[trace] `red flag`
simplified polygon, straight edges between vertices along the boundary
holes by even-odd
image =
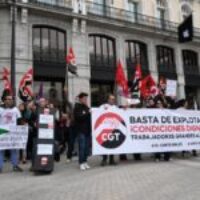
[[[2,77],[3,82],[4,86],[4,90],[7,90],[12,93],[12,91],[11,84],[9,79],[10,73],[8,69],[7,68],[3,68]]]
[[[119,61],[117,66],[116,75],[116,83],[119,90],[119,94],[122,96],[128,96],[128,82],[125,76],[121,62]]]
[[[76,65],[75,55],[72,47],[70,47],[68,55],[66,56],[66,60],[67,64],[71,64]]]
[[[23,102],[24,101],[31,100],[33,97],[32,85],[33,79],[33,70],[32,68],[28,70],[24,75],[21,80],[19,84],[19,96]]]
[[[158,95],[159,91],[156,85],[156,83],[152,77],[153,76],[149,75],[145,77],[141,82],[141,94],[143,97],[144,98],[151,97],[149,96],[154,96]]]
[[[77,71],[76,60],[74,52],[72,47],[70,47],[68,55],[66,57],[66,64],[67,62],[69,72],[71,72],[73,74],[77,75]]]

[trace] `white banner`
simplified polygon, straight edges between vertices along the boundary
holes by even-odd
[[[180,151],[185,150],[200,149],[200,111],[178,110],[156,109],[127,109],[127,110],[112,108],[105,110],[105,109],[92,109],[92,133],[93,155],[116,154],[141,153],[160,152]]]
[[[27,142],[28,138],[28,126],[6,126],[0,125],[0,150],[15,149],[26,149]]]
[[[166,94],[164,95],[168,96],[175,97],[177,96],[177,81],[175,80],[171,80],[167,79],[166,88]]]

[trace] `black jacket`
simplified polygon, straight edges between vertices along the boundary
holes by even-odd
[[[81,133],[88,135],[90,135],[91,131],[91,117],[89,107],[83,104],[77,103],[76,102],[74,109],[74,115],[75,125],[78,132]]]

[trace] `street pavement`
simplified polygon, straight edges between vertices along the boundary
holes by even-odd
[[[121,162],[116,166],[112,166],[100,167],[100,157],[92,157],[88,160],[92,167],[90,170],[82,172],[78,169],[77,159],[68,164],[63,156],[61,162],[55,164],[55,171],[50,175],[35,175],[28,171],[29,167],[29,164],[23,165],[24,171],[23,173],[15,173],[11,171],[11,167],[9,163],[5,163],[4,172],[0,176],[0,200],[200,200],[200,157],[195,158],[188,156],[184,159],[176,156],[172,161],[155,163],[150,156],[145,157],[143,161],[137,162],[130,157],[128,162]]]

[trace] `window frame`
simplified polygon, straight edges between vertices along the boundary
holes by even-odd
[[[130,66],[134,68],[134,65],[135,66],[140,63],[143,70],[148,70],[148,53],[147,44],[137,40],[127,40],[125,41],[126,49],[126,60],[127,68],[131,68],[128,65],[128,63],[132,63],[133,66]],[[134,58],[135,62],[131,60]],[[139,54],[138,54],[137,50],[138,51],[139,49]],[[139,63],[138,60],[138,56],[139,58]],[[128,49],[128,53],[127,51]]]
[[[32,28],[32,33],[33,33],[32,37],[33,51],[33,57],[34,61],[40,62],[51,63],[65,63],[65,56],[67,51],[66,48],[67,46],[66,31],[55,27],[42,25],[34,25]],[[37,30],[38,28],[40,33],[39,35],[40,45],[39,49],[40,47],[39,55],[35,56],[35,48],[34,44],[35,36],[34,31]],[[44,56],[43,39],[43,30],[44,30],[47,29],[48,35],[48,51],[46,59]],[[51,36],[52,38],[51,31],[56,31],[56,56],[54,61],[52,58],[52,52],[53,50]],[[62,39],[64,36],[64,50],[63,48],[64,55],[61,56],[60,54],[59,43],[59,33],[63,34]],[[63,56],[63,60],[62,58]]]
[[[115,39],[109,36],[101,34],[89,34],[89,40],[93,40],[93,48],[89,47],[89,49],[93,49],[93,54],[91,51],[89,52],[90,58],[90,63],[93,69],[94,67],[105,68],[116,68],[116,54]],[[97,49],[97,40],[101,41],[100,42],[100,44],[99,48],[101,49]],[[104,52],[105,48],[107,52],[106,53]],[[100,58],[98,61],[97,57]],[[91,45],[91,42],[88,43]],[[96,53],[99,52],[99,55]],[[112,49],[110,49],[111,47],[112,45]]]
[[[187,49],[183,49],[182,52],[182,58],[183,62],[184,72],[186,75],[189,74],[199,74],[199,64],[198,53],[195,51]]]
[[[175,55],[174,49],[170,47],[162,45],[157,45],[156,48],[156,57],[157,67],[159,72],[172,72],[172,73],[176,72],[176,68]]]

